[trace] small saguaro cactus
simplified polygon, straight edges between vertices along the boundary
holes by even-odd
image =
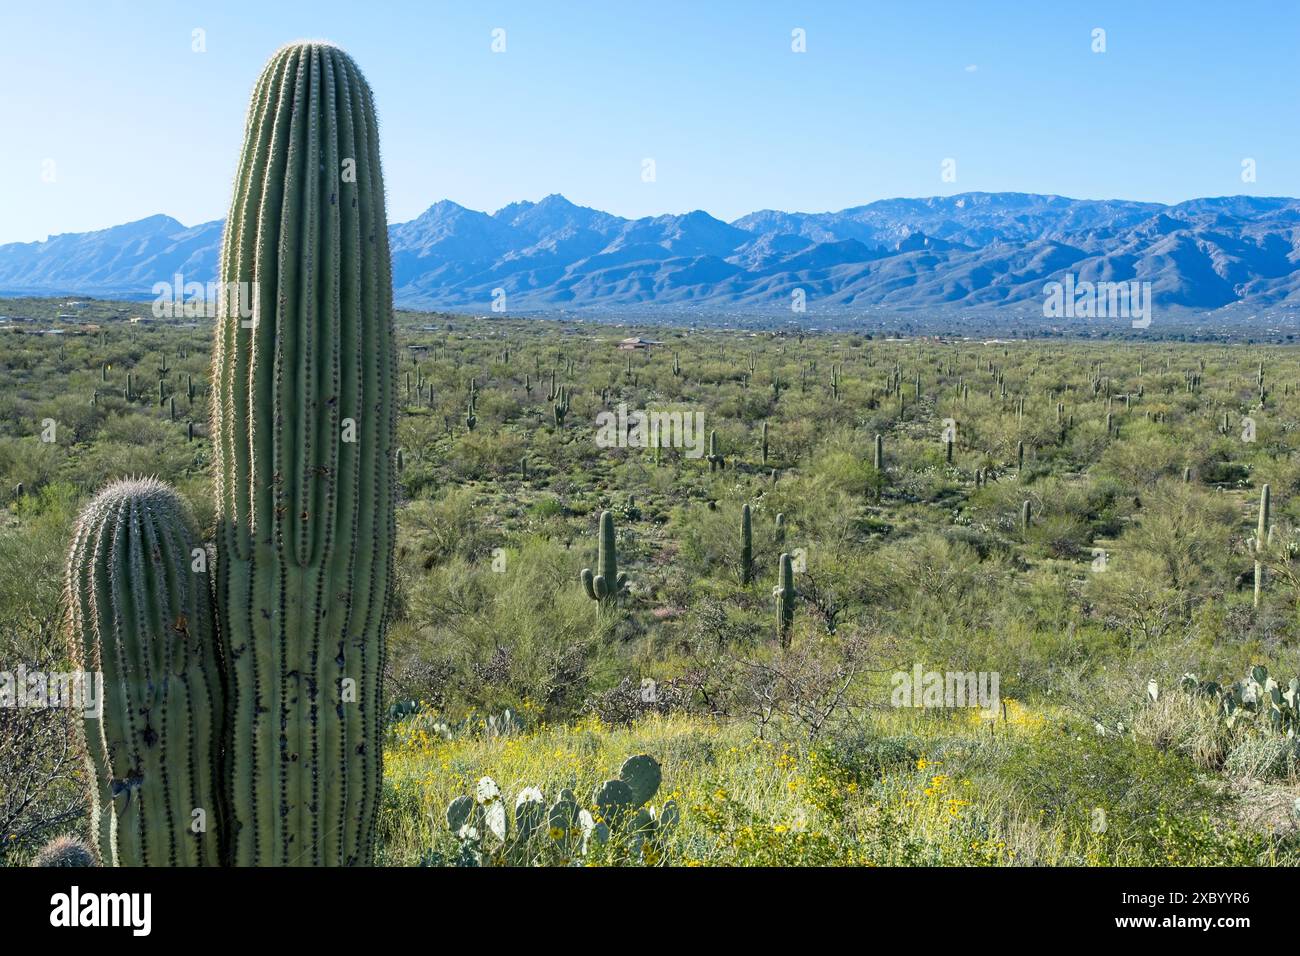
[[[883,436],[876,433],[874,441],[874,449],[873,464],[876,471],[883,472],[884,468],[884,453]]]
[[[219,865],[218,833],[223,814],[217,770],[223,722],[222,685],[208,588],[206,551],[199,547],[185,506],[170,487],[152,478],[113,482],[88,503],[78,519],[67,564],[66,591],[69,614],[69,653],[76,671],[103,674],[102,715],[87,714],[82,723],[93,781],[89,791],[91,834],[98,857],[108,866]]]
[[[775,526],[774,537],[775,543],[779,546],[783,546],[785,541],[786,531],[786,522],[784,513],[777,513],[775,520]]]
[[[606,510],[601,513],[599,521],[598,563],[598,573],[594,573],[590,568],[583,568],[580,577],[588,597],[604,604],[613,603],[626,587],[626,573],[618,571],[615,532],[613,516],[610,511]]]
[[[797,593],[794,586],[792,558],[790,554],[782,552],[779,559],[778,585],[772,590],[776,605],[777,635],[782,647],[788,646],[792,626]]]
[[[720,453],[716,430],[711,430],[709,437],[709,452],[705,459],[709,462],[710,472],[725,469],[725,459]]]
[[[752,579],[753,564],[751,508],[747,502],[742,506],[741,515],[740,575],[742,585],[748,585]]]
[[[768,439],[769,437],[769,429],[768,424],[765,420],[762,424],[761,435],[761,460],[763,465],[766,466],[768,461],[769,447]]]
[[[1029,500],[1025,500],[1022,504],[1021,511],[1021,531],[1026,534],[1032,525],[1032,505]]]
[[[1023,441],[1017,441],[1017,470],[1023,472],[1025,455],[1025,450]]]
[[[1255,607],[1259,606],[1265,581],[1265,568],[1261,559],[1268,546],[1271,535],[1271,489],[1269,483],[1261,486],[1256,535],[1251,546],[1255,556],[1253,602]]]
[[[563,427],[565,419],[570,409],[570,403],[566,386],[560,386],[556,400],[553,405],[553,416],[556,427]]]

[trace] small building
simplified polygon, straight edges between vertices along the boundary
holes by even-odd
[[[640,337],[630,337],[621,340],[617,347],[620,350],[647,350],[655,346],[663,345],[662,342],[644,339]]]

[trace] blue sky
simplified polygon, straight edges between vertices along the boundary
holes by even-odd
[[[332,39],[352,52],[377,92],[391,220],[409,220],[441,197],[490,212],[511,201],[561,192],[574,201],[630,217],[701,208],[726,220],[760,208],[825,211],[890,197],[1004,190],[1171,202],[1211,194],[1300,195],[1300,85],[1294,75],[1300,4],[1279,0],[1240,5],[1200,0],[1104,2],[676,2],[386,2],[108,2],[5,3],[0,22],[0,243],[99,228],[163,212],[189,225],[224,216],[249,90],[265,59],[282,42],[307,37]],[[791,52],[791,30],[806,30],[806,53]],[[505,29],[505,53],[491,51],[493,29]],[[1093,29],[1105,29],[1106,52],[1093,53]],[[1245,158],[1255,160],[1256,182],[1241,181]],[[192,52],[193,30],[202,28],[207,52]],[[943,160],[955,159],[956,181],[941,178]],[[655,182],[643,182],[642,162],[655,161]]]

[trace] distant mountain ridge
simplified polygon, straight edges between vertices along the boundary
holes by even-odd
[[[1237,196],[1196,199],[1174,205],[1013,193],[968,193],[945,197],[883,200],[834,212],[804,213],[762,210],[726,223],[702,211],[629,219],[574,204],[559,195],[512,203],[489,215],[443,199],[411,221],[389,225],[397,304],[486,311],[501,288],[510,312],[657,306],[768,310],[788,307],[795,289],[803,289],[810,311],[881,307],[895,309],[988,306],[1042,301],[1044,284],[1072,272],[1079,281],[1150,281],[1156,305],[1209,309],[1237,303],[1258,307],[1300,307],[1300,199]],[[0,244],[0,291],[9,294],[74,294],[148,297],[154,284],[182,273],[186,281],[215,282],[222,224],[219,220],[190,227],[161,215],[93,232],[52,236],[44,242]]]

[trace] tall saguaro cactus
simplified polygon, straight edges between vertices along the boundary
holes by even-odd
[[[351,57],[327,43],[307,42],[285,46],[272,57],[254,89],[221,255],[221,289],[253,289],[251,319],[224,297],[218,320],[213,370],[218,629],[229,662],[228,783],[235,864],[347,865],[371,861],[381,778],[381,685],[394,535],[396,358],[393,333],[391,268],[376,115],[370,88]]]
[[[748,585],[752,579],[753,569],[752,530],[751,509],[747,502],[742,506],[741,521],[740,577],[742,585]]]
[[[88,503],[77,522],[68,561],[66,587],[71,632],[70,651],[77,671],[103,674],[101,715],[87,714],[82,723],[93,784],[90,790],[91,837],[100,860],[107,866],[218,866],[221,813],[218,770],[222,715],[221,684],[206,573],[206,553],[196,550],[195,536],[182,502],[171,488],[153,479],[115,481]]]
[[[1261,601],[1266,572],[1262,559],[1263,554],[1267,548],[1271,534],[1271,488],[1269,484],[1263,484],[1261,488],[1257,529],[1252,548],[1255,555],[1253,604],[1257,608]]]
[[[781,553],[779,561],[778,585],[772,590],[776,605],[776,619],[778,639],[782,647],[789,647],[794,614],[796,593],[794,582],[793,562],[790,553]]]

